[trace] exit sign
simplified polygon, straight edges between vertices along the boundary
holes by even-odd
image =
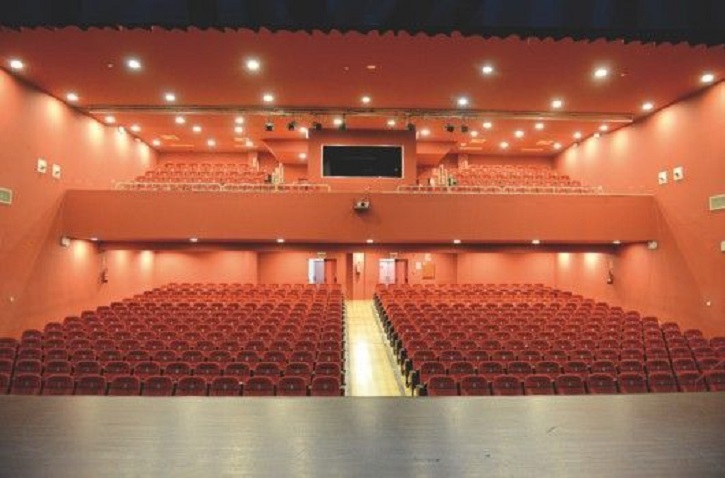
[[[0,188],[0,203],[9,205],[12,203],[13,193],[11,189],[4,188]]]

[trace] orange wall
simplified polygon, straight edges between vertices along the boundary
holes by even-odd
[[[202,282],[257,283],[257,253],[248,251],[222,250],[202,250],[198,251],[154,251],[155,260],[154,269],[154,282],[157,287],[172,282]]]
[[[547,243],[569,242],[582,243],[621,241],[644,241],[657,238],[657,218],[651,198],[646,196],[570,195],[534,195],[406,194],[370,193],[371,209],[357,213],[352,206],[360,194],[342,192],[324,193],[252,193],[226,194],[194,192],[72,191],[66,195],[64,230],[71,236],[84,238],[99,236],[105,240],[186,241],[190,236],[206,240],[256,241],[268,244],[281,236],[290,242],[362,244],[370,237],[378,243],[414,243],[437,242],[447,244],[456,237],[464,242],[512,242],[527,243],[536,237]]]
[[[341,131],[329,129],[317,130],[312,129],[309,133],[308,176],[311,182],[329,184],[333,190],[362,191],[369,189],[373,191],[394,190],[401,184],[415,184],[417,178],[415,133],[408,131],[364,131],[356,130]],[[338,178],[322,177],[322,145],[370,145],[403,146],[403,179],[387,178]]]
[[[150,148],[69,108],[58,100],[22,85],[4,71],[0,71],[0,133],[3,142],[0,151],[0,186],[14,190],[14,203],[10,206],[0,205],[0,335],[17,334],[27,325],[33,326],[74,313],[97,300],[120,297],[144,288],[144,280],[133,270],[134,280],[123,279],[101,286],[99,278],[103,265],[103,256],[94,245],[78,242],[65,249],[58,244],[61,233],[61,209],[65,191],[69,189],[113,189],[114,182],[130,180],[154,164],[156,155]],[[59,164],[63,170],[61,179],[53,179],[50,173],[40,174],[35,171],[37,158],[45,158],[50,165]]]
[[[616,264],[621,280],[621,299],[632,306],[667,319],[674,319],[712,332],[725,333],[725,254],[719,251],[721,241],[725,240],[725,213],[708,211],[708,196],[725,193],[725,144],[722,140],[722,133],[725,129],[725,83],[721,82],[696,96],[668,107],[645,119],[601,138],[586,141],[577,148],[570,148],[556,159],[558,170],[589,184],[602,184],[607,191],[626,192],[640,192],[654,194],[659,216],[659,248],[653,252],[637,245],[624,250]],[[684,166],[685,179],[679,182],[672,182],[672,167]],[[664,170],[668,171],[670,181],[666,185],[658,186],[657,173]]]

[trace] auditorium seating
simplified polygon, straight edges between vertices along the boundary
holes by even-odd
[[[447,376],[457,384],[458,395],[582,394],[647,393],[713,391],[721,390],[725,361],[717,353],[725,342],[723,337],[708,339],[697,329],[681,330],[678,324],[649,317],[539,284],[481,284],[398,285],[378,285],[375,295],[375,306],[406,381],[424,395],[432,377]],[[436,389],[443,382],[437,378]],[[444,394],[436,391],[427,395]],[[448,385],[446,393],[454,388]]]
[[[0,337],[0,387],[2,393],[51,395],[60,394],[130,396],[311,396],[340,395],[344,381],[344,308],[341,287],[332,285],[173,284],[117,302],[46,324],[44,330],[26,330],[20,340]]]
[[[174,184],[183,190],[183,185],[198,184],[255,184],[264,183],[269,174],[268,172],[254,168],[241,162],[215,162],[211,161],[197,162],[189,162],[167,161],[150,170],[146,171],[143,175],[136,178],[135,182],[141,184]]]
[[[437,177],[431,179],[426,176],[419,177],[418,182],[423,185],[401,187],[400,190],[412,192],[432,192],[436,193],[457,192],[500,194],[522,193],[571,194],[594,194],[602,192],[600,187],[583,186],[580,182],[558,173],[555,169],[545,165],[507,164],[472,164],[462,167],[438,171]]]

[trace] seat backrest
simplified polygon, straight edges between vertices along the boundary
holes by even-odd
[[[171,396],[173,393],[173,381],[171,377],[165,376],[150,376],[143,381],[142,390],[142,396]]]
[[[659,393],[670,392],[677,392],[678,388],[676,380],[671,372],[648,372],[648,378],[649,388],[651,392]]]
[[[338,378],[334,376],[315,376],[310,383],[310,395],[317,397],[337,397],[341,396],[342,392]]]
[[[494,378],[491,383],[492,395],[507,396],[522,395],[523,393],[522,382],[518,377],[511,375],[499,375]]]
[[[240,382],[237,378],[230,376],[217,376],[212,379],[209,389],[209,396],[239,396],[241,388],[240,386]]]
[[[109,396],[136,396],[140,395],[141,389],[141,380],[136,376],[118,376],[109,382],[108,393]]]
[[[562,395],[579,395],[587,393],[583,379],[580,375],[566,374],[562,374],[555,378],[555,385],[557,394]]]
[[[587,389],[590,394],[615,394],[618,392],[617,385],[615,378],[608,374],[599,373],[595,373],[588,376],[587,381]]]
[[[246,396],[274,396],[275,390],[274,382],[268,376],[254,376],[249,378],[244,385],[242,393]]]
[[[304,378],[297,376],[284,376],[277,383],[276,391],[278,396],[307,396],[307,382]]]
[[[703,375],[696,371],[686,371],[677,373],[676,376],[680,391],[685,392],[701,392],[708,390]]]
[[[526,395],[554,395],[554,383],[550,376],[541,374],[528,375],[524,380],[524,390]]]
[[[646,379],[643,374],[635,372],[625,372],[619,374],[618,380],[620,392],[624,394],[639,393],[647,393],[648,391]]]
[[[201,376],[185,376],[180,378],[177,384],[175,395],[178,396],[204,396],[208,395],[207,385],[207,380]]]
[[[55,375],[51,375],[45,378],[44,385],[42,391],[42,395],[72,395],[74,391],[74,381],[72,376],[68,374],[57,374]]]
[[[36,395],[40,394],[42,382],[41,376],[39,374],[31,373],[16,373],[12,379],[10,390],[10,394],[21,395]]]
[[[445,375],[434,375],[429,378],[427,386],[427,392],[428,396],[456,396],[459,394],[457,384],[453,377]]]
[[[106,395],[107,383],[106,378],[100,375],[85,375],[77,379],[75,395]]]

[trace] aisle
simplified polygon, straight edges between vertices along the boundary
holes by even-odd
[[[373,300],[346,300],[348,361],[346,374],[347,396],[400,396],[405,394],[395,367],[397,367],[392,360],[390,349],[386,344],[384,335],[373,312]]]

